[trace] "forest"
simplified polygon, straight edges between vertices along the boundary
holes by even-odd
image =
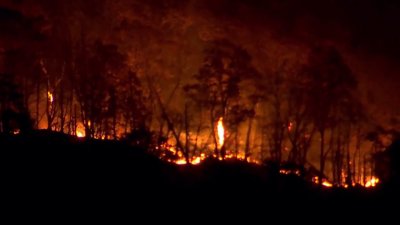
[[[335,26],[329,31],[320,24],[329,18],[288,17],[280,23],[281,15],[261,16],[255,10],[256,1],[227,3],[223,1],[139,1],[110,0],[64,1],[20,1],[6,1],[0,5],[0,133],[12,135],[22,135],[33,130],[46,130],[76,136],[82,139],[113,140],[124,141],[165,161],[177,164],[200,164],[210,157],[222,161],[234,159],[256,164],[279,165],[281,174],[297,174],[301,170],[313,171],[312,182],[329,187],[375,186],[379,181],[376,172],[376,156],[389,146],[399,132],[400,124],[398,116],[383,116],[374,104],[374,91],[366,88],[366,78],[357,67],[353,56],[339,40],[347,32]],[[329,35],[336,32],[335,37],[322,39],[306,34],[308,28]],[[285,6],[275,2],[268,6],[274,10],[286,10]],[[304,24],[293,20],[304,19]]]

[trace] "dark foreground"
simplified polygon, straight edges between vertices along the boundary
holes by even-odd
[[[312,213],[319,211],[328,214],[333,212],[342,213],[354,213],[354,211],[371,211],[386,209],[398,204],[398,186],[389,184],[384,184],[374,189],[353,188],[349,189],[320,188],[300,177],[287,175],[281,175],[270,168],[237,161],[217,161],[209,160],[198,166],[179,166],[168,164],[151,155],[122,143],[109,141],[85,140],[54,133],[40,132],[24,136],[0,136],[1,162],[3,168],[2,189],[2,198],[8,209],[42,209],[46,212],[61,211],[66,208],[81,211],[97,209],[102,210],[119,207],[126,209],[137,208],[151,212],[170,210],[178,215],[184,212],[197,212],[198,209],[216,213],[226,210],[232,213],[255,212],[252,210],[288,212],[305,211]]]

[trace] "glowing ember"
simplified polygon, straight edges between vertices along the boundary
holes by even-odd
[[[50,103],[53,103],[54,100],[53,95],[50,91],[47,92],[48,100]]]
[[[219,145],[221,148],[224,144],[224,134],[225,132],[223,124],[223,119],[221,116],[218,121],[217,127],[218,135],[218,139]]]
[[[20,132],[20,130],[19,129],[15,129],[13,132],[14,135],[18,135]]]
[[[379,178],[373,177],[371,179],[366,182],[365,187],[367,188],[374,187],[378,184],[376,183],[379,183]]]

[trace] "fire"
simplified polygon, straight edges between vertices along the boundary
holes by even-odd
[[[78,126],[76,128],[76,136],[80,138],[81,138],[85,137],[85,133],[84,126],[82,124],[78,124]]]
[[[174,162],[178,165],[182,165],[186,164],[186,160],[183,158],[181,158],[177,160]]]
[[[202,159],[201,157],[194,157],[196,158],[192,159],[191,164],[196,165],[201,163]]]
[[[76,132],[76,136],[81,138],[84,137],[85,137],[85,136],[84,132],[83,132],[79,130],[77,131]]]
[[[240,152],[236,155],[231,153],[226,155],[225,158],[226,159],[237,159],[244,160],[245,158],[245,154],[242,152]]]
[[[218,139],[219,145],[221,148],[224,144],[224,134],[225,132],[223,124],[223,119],[221,116],[218,121],[217,127],[218,135]]]
[[[333,184],[326,179],[324,177],[322,180],[322,186],[329,187],[327,188],[333,187]],[[316,176],[314,177],[313,177],[312,181],[317,184],[319,184],[319,178],[320,177]]]
[[[323,181],[322,185],[326,187],[332,187],[333,186],[332,183],[331,183],[327,181]]]
[[[379,183],[379,178],[373,177],[365,183],[365,187],[367,188],[374,187],[378,184],[376,183]]]
[[[288,174],[293,174],[299,176],[301,175],[301,171],[297,169],[292,170],[280,169],[279,173],[281,174],[290,175]]]
[[[49,90],[47,93],[48,101],[51,103],[53,103],[54,100],[53,95]]]
[[[190,164],[195,165],[196,165],[200,164],[203,159],[204,161],[204,157],[200,156],[201,157],[196,157],[192,158],[192,161],[191,159]],[[187,163],[185,158],[180,158],[177,160],[173,162],[178,165],[183,165],[187,164]]]

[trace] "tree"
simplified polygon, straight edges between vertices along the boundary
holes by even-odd
[[[77,83],[75,91],[76,90],[81,111],[81,117],[86,130],[86,135],[89,137],[98,136],[96,137],[108,136],[109,129],[106,129],[110,120],[115,120],[116,114],[116,102],[117,101],[115,94],[115,81],[116,75],[124,68],[125,56],[119,52],[117,47],[115,45],[105,44],[97,40],[93,45],[86,46],[84,43],[82,48],[87,48],[87,50],[80,53],[78,58],[79,64],[77,65],[78,69],[76,79]]]
[[[291,149],[289,153],[288,160],[291,163],[304,167],[307,161],[307,156],[315,131],[315,126],[312,125],[312,120],[309,109],[307,91],[308,85],[298,70],[290,73],[287,79],[287,93],[285,117],[287,136],[291,144]]]
[[[309,112],[317,131],[320,136],[320,181],[324,172],[325,165],[325,161],[327,154],[325,147],[325,141],[327,129],[334,126],[336,122],[334,114],[334,109],[339,106],[341,101],[345,99],[349,99],[351,95],[351,91],[356,87],[356,81],[350,69],[345,63],[340,54],[334,47],[328,46],[316,46],[310,50],[307,64],[303,67],[303,74],[307,87],[307,99],[309,107]]]
[[[28,110],[25,106],[23,102],[23,96],[20,92],[20,88],[14,83],[12,74],[0,74],[0,132],[7,133],[20,132],[24,133],[32,129],[32,122]]]
[[[186,93],[198,104],[203,106],[208,110],[211,135],[214,142],[214,155],[218,157],[222,156],[221,151],[225,146],[218,147],[217,137],[215,130],[216,123],[219,118],[224,118],[235,117],[235,113],[243,113],[243,87],[239,86],[246,80],[253,79],[259,74],[251,64],[251,56],[243,49],[226,40],[217,40],[209,43],[205,51],[205,57],[202,65],[198,73],[194,75],[195,83],[185,87]],[[236,125],[244,119],[226,119],[232,123],[227,126],[238,126]]]

